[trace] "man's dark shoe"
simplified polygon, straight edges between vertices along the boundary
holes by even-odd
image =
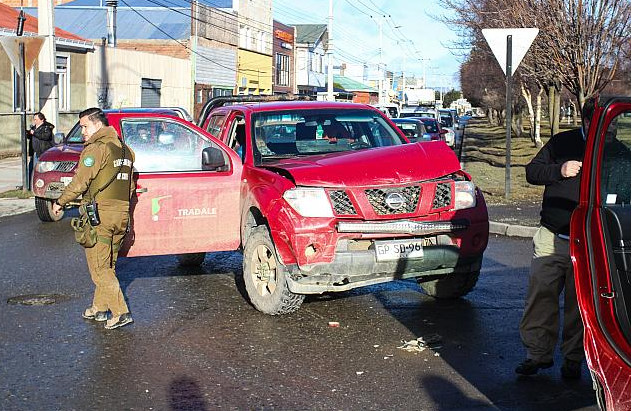
[[[561,375],[563,379],[574,380],[581,378],[581,362],[572,360],[565,359],[563,364],[561,368]]]
[[[533,375],[537,373],[540,369],[544,369],[552,367],[554,365],[553,360],[546,362],[542,362],[536,361],[532,359],[527,359],[520,363],[515,370],[516,373],[520,375]]]
[[[126,313],[117,317],[113,317],[106,322],[105,327],[107,329],[113,329],[121,327],[133,322],[133,320],[130,313]]]
[[[91,319],[100,322],[106,321],[108,318],[108,311],[99,311],[95,308],[91,306],[91,307],[88,308],[83,312],[82,317],[86,319]]]

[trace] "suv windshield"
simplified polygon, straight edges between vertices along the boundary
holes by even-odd
[[[68,135],[67,134],[65,144],[82,144],[83,142],[83,138],[81,132],[81,128],[78,122],[71,130]]]
[[[343,110],[339,109],[309,109],[278,112],[263,112],[252,115],[252,128],[253,144],[256,160],[266,161],[270,159],[295,157],[296,156],[322,154],[405,144],[405,142],[380,114],[372,110],[356,109]]]

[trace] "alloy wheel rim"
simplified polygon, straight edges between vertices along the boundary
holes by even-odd
[[[258,295],[265,297],[273,294],[276,290],[277,266],[273,252],[266,245],[258,245],[253,255],[252,262],[251,279]]]

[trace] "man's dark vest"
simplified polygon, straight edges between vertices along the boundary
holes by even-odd
[[[96,200],[113,199],[128,201],[130,198],[130,182],[132,170],[132,157],[130,149],[124,145],[125,155],[122,147],[113,142],[100,143],[99,150],[104,150],[107,161],[106,166],[100,171],[92,182],[89,191],[94,196],[97,191],[101,189],[103,190],[96,195]]]

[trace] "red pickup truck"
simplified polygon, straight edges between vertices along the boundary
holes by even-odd
[[[488,238],[488,217],[483,196],[460,166],[455,154],[443,143],[410,144],[398,128],[379,111],[367,105],[309,101],[261,101],[269,98],[241,96],[215,98],[204,107],[198,126],[169,115],[109,113],[109,121],[136,153],[135,169],[137,188],[133,203],[132,228],[121,253],[128,256],[177,254],[182,264],[202,264],[206,251],[243,250],[243,276],[249,299],[258,310],[268,314],[282,314],[297,311],[306,295],[338,291],[405,278],[417,278],[428,294],[445,299],[468,294],[477,281]]]

